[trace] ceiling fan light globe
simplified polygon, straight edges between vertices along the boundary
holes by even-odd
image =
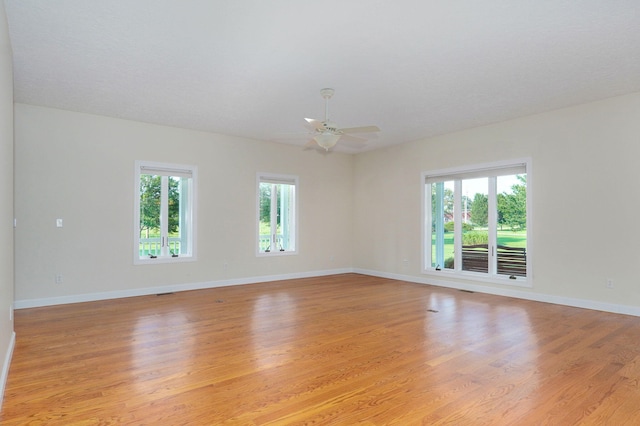
[[[314,139],[318,145],[328,151],[331,148],[336,145],[336,144],[340,138],[340,135],[333,134],[329,132],[322,132],[324,133],[319,133],[314,136]]]

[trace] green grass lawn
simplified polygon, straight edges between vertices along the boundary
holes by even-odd
[[[503,245],[513,247],[526,248],[526,230],[518,231],[514,231],[506,230],[500,231],[500,229],[497,233],[497,241],[498,245]]]
[[[498,245],[503,245],[511,247],[517,247],[526,248],[526,230],[521,231],[501,230],[497,230],[497,241]],[[444,236],[444,258],[446,259],[454,256],[454,232],[446,232]],[[433,241],[435,244],[435,234],[433,237]]]

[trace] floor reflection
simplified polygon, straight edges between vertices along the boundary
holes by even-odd
[[[524,307],[517,304],[496,304],[496,299],[489,299],[485,296],[477,297],[472,293],[444,291],[434,291],[425,302],[425,309],[432,314],[427,316],[424,325],[425,344],[429,359],[428,365],[438,368],[453,369],[461,374],[468,374],[475,380],[482,382],[486,377],[497,381],[504,380],[504,391],[514,391],[514,382],[521,382],[517,392],[523,392],[522,404],[534,404],[533,392],[538,386],[539,365],[542,355],[538,347],[539,339],[528,310]],[[522,371],[522,377],[518,377],[518,371]],[[490,300],[489,302],[476,299]]]
[[[251,321],[252,340],[255,364],[259,370],[267,370],[276,366],[285,364],[290,361],[292,351],[298,335],[298,327],[296,322],[297,314],[297,306],[296,299],[284,292],[270,294],[263,294],[254,303]]]
[[[156,394],[191,380],[190,376],[183,373],[191,370],[197,341],[197,334],[193,331],[193,326],[185,312],[179,310],[158,314],[153,314],[138,317],[131,338],[131,361],[133,382],[138,392],[142,394]],[[167,377],[167,383],[171,382],[172,385],[158,386],[157,377]]]

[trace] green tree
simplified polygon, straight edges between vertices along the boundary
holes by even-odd
[[[454,195],[452,190],[448,188],[443,188],[443,208],[445,217],[453,217],[454,203]],[[433,185],[432,194],[432,206],[436,206],[436,192],[435,185]]]
[[[453,217],[454,205],[454,195],[453,190],[452,190],[448,188],[444,188],[444,192],[443,196],[444,200],[444,210],[445,216],[448,216]]]
[[[160,231],[161,185],[162,177],[158,175],[140,175],[140,227],[142,232],[145,232],[146,238],[150,237],[151,232],[157,233]],[[168,182],[168,230],[169,234],[178,232],[180,221],[180,178],[173,177],[169,177]]]
[[[179,231],[180,221],[180,183],[181,179],[177,177],[169,177],[168,182],[168,234],[174,234]]]
[[[499,223],[509,226],[511,230],[521,230],[526,229],[526,175],[517,175],[517,179],[521,182],[511,186],[511,193],[504,192],[498,195],[498,209]]]
[[[260,221],[266,223],[270,223],[271,199],[271,189],[272,185],[268,183],[260,183]]]
[[[281,224],[281,210],[282,194],[284,185],[267,183],[260,183],[260,221],[266,224],[271,224],[271,210],[272,192],[276,191],[276,226],[279,228]]]
[[[506,205],[507,201],[507,193],[497,194],[497,222],[500,227],[501,231],[506,223],[504,213],[507,209]]]
[[[141,231],[145,232],[146,238],[150,238],[150,231],[158,231],[160,226],[160,211],[161,189],[161,177],[150,175],[140,175],[140,225]]]
[[[488,196],[480,193],[476,193],[471,203],[470,212],[470,219],[472,223],[476,226],[481,227],[486,227],[488,224]]]

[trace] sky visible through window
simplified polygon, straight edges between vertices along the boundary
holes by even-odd
[[[478,193],[487,194],[486,179],[469,179],[465,181],[464,190],[464,194],[473,194]],[[508,193],[512,193],[512,186],[518,184],[522,183],[517,179],[516,175],[509,175],[507,176],[500,176],[497,180],[497,193],[500,194],[504,192]]]

